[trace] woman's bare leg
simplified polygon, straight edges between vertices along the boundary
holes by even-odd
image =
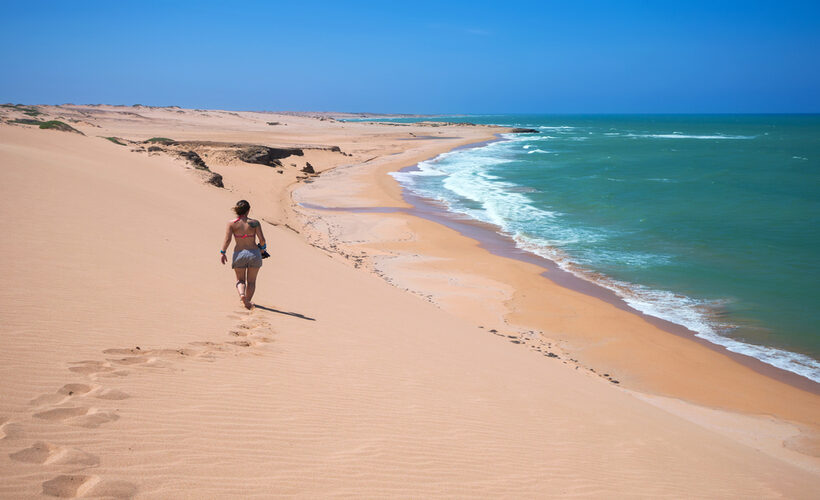
[[[245,304],[246,300],[245,298],[247,293],[246,284],[246,268],[236,268],[235,271],[237,279],[236,288],[239,295],[241,301]]]
[[[245,296],[246,303],[246,307],[253,304],[251,301],[255,291],[256,283],[256,279],[260,268],[254,268],[250,267],[252,268],[247,268],[247,280],[246,297]]]

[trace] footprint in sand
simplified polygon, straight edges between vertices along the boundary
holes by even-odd
[[[34,414],[34,417],[51,421],[59,421],[82,416],[87,415],[90,409],[86,407],[71,407],[67,408],[57,408]]]
[[[237,325],[238,328],[247,329],[251,329],[264,328],[269,327],[269,323],[265,321],[261,320],[251,320]]]
[[[65,465],[92,466],[97,466],[100,462],[98,457],[75,448],[71,448],[63,447],[42,441],[38,441],[29,447],[9,455],[10,458],[16,461],[30,463],[46,465],[56,464]]]
[[[71,383],[63,386],[57,392],[60,394],[71,396],[78,395],[84,395],[99,387],[100,386],[93,386],[85,384],[75,383]]]
[[[96,428],[103,424],[117,420],[119,417],[115,412],[86,407],[70,407],[66,408],[58,408],[34,414],[34,417],[50,421],[63,422],[72,425],[90,428]]]
[[[104,424],[115,421],[119,419],[119,415],[112,411],[91,410],[87,415],[73,419],[69,423],[72,425],[88,428],[96,428]]]
[[[192,358],[198,361],[208,362],[210,363],[215,362],[218,358],[217,353],[227,351],[227,348],[223,345],[217,343],[206,341],[197,341],[195,342],[190,342],[189,345],[205,348],[201,351],[198,351],[198,354]]]
[[[110,372],[114,370],[109,363],[97,361],[81,361],[79,362],[73,362],[68,364],[74,365],[69,368],[70,371],[85,375],[91,375],[101,373]]]
[[[93,386],[82,384],[73,383],[71,384],[66,384],[55,393],[41,395],[34,399],[29,403],[33,406],[57,405],[66,401],[72,397],[84,395],[100,386]]]
[[[90,495],[95,497],[112,498],[130,498],[136,495],[138,489],[136,485],[127,481],[115,480],[104,480],[91,489]]]
[[[10,421],[8,417],[0,417],[0,440],[16,438],[22,436],[22,427],[18,424]]]
[[[201,359],[205,357],[211,358],[214,352],[223,352],[227,351],[227,347],[224,344],[207,341],[199,341],[197,342],[191,342],[190,345],[200,347],[204,347],[203,354],[198,358]]]
[[[102,351],[104,354],[111,355],[143,355],[147,354],[151,352],[150,350],[143,350],[138,346],[132,348],[113,348]]]
[[[198,351],[190,349],[181,348],[175,349],[143,349],[138,346],[134,348],[117,349],[113,348],[102,351],[106,355],[120,355],[125,357],[114,360],[109,358],[109,361],[120,364],[139,364],[143,362],[149,363],[156,360],[155,356],[177,358],[196,355]],[[138,361],[143,358],[146,361]],[[154,357],[147,357],[150,355]]]
[[[53,394],[47,394],[41,395],[31,400],[29,404],[36,407],[48,405],[57,405],[62,403],[70,399],[65,395],[57,393]]]
[[[115,364],[124,365],[128,365],[143,364],[148,362],[148,358],[138,357],[125,357],[127,358],[113,359],[108,359],[108,361]]]
[[[44,494],[57,497],[68,498],[75,498],[83,495],[91,490],[100,480],[99,476],[81,475],[61,475],[42,483]]]
[[[109,400],[122,400],[126,399],[130,397],[130,395],[120,390],[116,389],[104,389],[94,394],[94,398]]]
[[[191,345],[205,347],[214,347],[218,346],[218,344],[214,342],[206,341],[198,341],[194,342],[190,342],[189,344]]]
[[[157,358],[153,357],[131,356],[123,358],[115,359],[109,359],[107,360],[116,365],[123,365],[127,366],[134,365],[140,365],[153,366],[155,367],[162,364]]]
[[[193,357],[199,354],[198,350],[183,348],[178,349],[162,349],[151,352],[155,355],[166,358],[175,359],[182,359],[186,358]]]
[[[98,476],[74,474],[70,475],[61,475],[42,483],[44,495],[66,498],[75,498],[83,496],[118,498],[126,498],[133,497],[137,492],[137,485],[124,481],[115,481],[103,480]]]
[[[229,335],[236,337],[254,337],[254,339],[263,342],[270,342],[271,339],[264,335],[274,333],[267,321],[257,320],[252,322],[249,322],[237,325],[235,329],[228,331]],[[234,342],[228,342],[231,343],[237,344]]]

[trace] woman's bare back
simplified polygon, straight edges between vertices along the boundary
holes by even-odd
[[[253,219],[239,218],[230,224],[231,230],[234,236],[235,244],[235,250],[256,249],[256,238],[258,233],[259,221]]]

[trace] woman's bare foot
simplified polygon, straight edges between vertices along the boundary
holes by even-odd
[[[242,300],[244,307],[249,310],[253,309],[254,307],[253,303],[249,300],[246,299],[246,297],[243,297]]]

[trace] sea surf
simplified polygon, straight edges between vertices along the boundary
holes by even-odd
[[[703,339],[820,383],[820,319],[817,252],[820,235],[820,115],[675,115],[573,116],[495,115],[468,117],[459,116],[457,121],[534,128],[540,133],[504,135],[498,142],[449,152],[393,175],[409,193],[434,201],[451,212],[493,225],[523,250],[550,259],[569,272],[610,289],[637,311],[682,325]]]

